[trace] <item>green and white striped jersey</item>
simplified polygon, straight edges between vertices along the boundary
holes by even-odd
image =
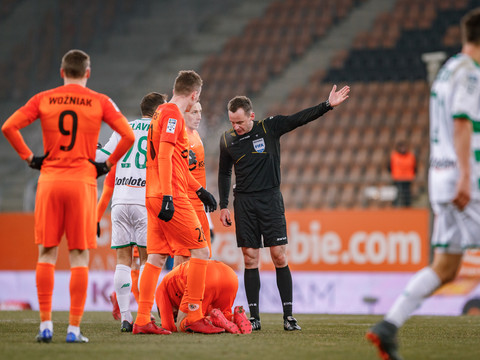
[[[130,204],[145,205],[146,164],[147,158],[146,154],[147,150],[147,141],[148,131],[151,120],[150,118],[142,118],[129,122],[135,135],[135,141],[133,145],[121,159],[117,163],[116,170],[114,191],[112,197],[112,206],[119,204]],[[106,145],[102,149],[97,150],[96,161],[105,161],[114,150],[120,140],[120,135],[114,131]]]

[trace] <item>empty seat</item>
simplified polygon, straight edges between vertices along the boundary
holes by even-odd
[[[324,207],[329,208],[335,208],[338,202],[339,191],[338,186],[339,185],[331,184],[325,189],[323,203],[324,203]]]
[[[352,183],[358,183],[362,181],[363,171],[364,171],[364,167],[358,164],[353,164],[348,170],[347,181],[348,181]]]
[[[316,184],[311,187],[311,190],[307,199],[306,200],[305,204],[305,208],[310,209],[316,209],[321,208],[324,200],[323,187],[324,186],[320,184]]]
[[[354,163],[357,165],[362,166],[366,165],[369,160],[369,149],[366,147],[361,147],[356,151],[354,159]]]
[[[356,189],[354,185],[352,184],[346,184],[341,190],[339,195],[338,202],[338,207],[350,208],[355,204],[356,198]]]
[[[298,183],[306,184],[309,185],[315,182],[316,180],[316,175],[318,171],[318,166],[312,165],[307,165],[304,169],[302,173],[301,178],[298,179]]]
[[[354,158],[354,149],[350,147],[344,147],[344,148],[340,150],[340,152],[338,156],[338,160],[337,164],[345,167],[349,167],[352,162],[353,164]]]

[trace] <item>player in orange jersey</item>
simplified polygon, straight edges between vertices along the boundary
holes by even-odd
[[[206,189],[205,155],[203,143],[197,130],[200,124],[201,120],[202,109],[201,104],[198,102],[193,105],[189,111],[185,112],[184,116],[189,143],[189,169],[194,178]],[[196,212],[198,218],[204,230],[204,234],[209,248],[210,256],[212,256],[211,246],[210,225],[205,208],[202,202],[198,197],[195,191],[190,189],[188,195]],[[189,259],[190,253],[187,249],[183,249],[175,253],[174,262],[174,267],[179,264]]]
[[[30,167],[40,170],[36,197],[35,214],[35,242],[39,248],[39,256],[36,269],[36,280],[41,322],[37,340],[41,342],[51,342],[53,333],[53,325],[51,317],[52,297],[54,282],[54,271],[58,250],[58,246],[65,232],[68,243],[71,270],[70,289],[71,307],[66,339],[68,343],[88,342],[88,338],[84,337],[79,330],[87,294],[89,249],[96,247],[95,224],[97,189],[96,177],[106,173],[133,144],[134,135],[125,118],[110,98],[87,88],[86,84],[90,74],[90,57],[81,50],[69,50],[62,59],[60,74],[64,81],[64,85],[53,89],[38,93],[8,119],[2,127],[3,133],[23,160],[26,160]],[[121,135],[121,140],[115,150],[104,163],[94,162],[98,137],[103,120]],[[40,117],[43,137],[44,156],[35,156],[23,140],[20,130],[33,122]]]
[[[146,264],[140,280],[140,301],[136,320],[133,329],[133,334],[161,334],[165,331],[150,321],[150,312],[159,275],[168,255],[172,255],[180,249],[190,249],[191,257],[188,275],[186,298],[189,310],[186,321],[186,329],[193,332],[214,333],[225,331],[214,326],[204,317],[201,305],[205,286],[205,276],[209,253],[203,230],[188,195],[188,189],[194,189],[209,211],[214,211],[217,205],[215,198],[202,187],[191,174],[188,168],[188,139],[185,128],[185,122],[182,114],[198,102],[202,85],[202,81],[199,75],[193,71],[181,71],[175,81],[172,99],[167,103],[159,106],[151,121],[148,135],[147,158],[146,203],[148,215],[147,248],[148,255]]]
[[[221,262],[213,260],[209,260],[207,265],[205,289],[204,297],[202,303],[202,307],[204,314],[210,314],[210,318],[215,325],[222,328],[231,333],[252,333],[251,325],[241,306],[236,306],[232,315],[232,308],[238,289],[238,278],[234,271],[228,266]],[[161,283],[157,288],[155,297],[163,327],[173,332],[177,332],[177,328],[184,329],[182,322],[185,318],[188,309],[186,301],[184,300],[185,288],[187,281],[187,275],[190,263],[191,262],[187,261],[174,268],[163,278]],[[176,317],[177,326],[175,322]]]

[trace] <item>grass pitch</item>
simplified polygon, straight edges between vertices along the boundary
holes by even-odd
[[[65,339],[68,316],[67,312],[53,312],[54,334],[53,342],[49,344],[37,343],[34,338],[38,331],[38,312],[30,311],[0,311],[0,359],[46,359],[50,360],[63,359],[103,359],[193,359],[197,360],[210,359],[243,359],[247,360],[312,359],[344,360],[349,359],[377,359],[376,350],[364,339],[365,331],[382,317],[378,316],[356,315],[316,315],[298,314],[296,317],[303,329],[299,332],[287,332],[283,330],[282,316],[278,314],[262,314],[262,330],[248,335],[223,334],[219,335],[186,334],[178,333],[166,336],[156,335],[136,335],[119,333],[120,323],[112,318],[111,314],[106,312],[85,312],[82,324],[82,333],[91,340],[86,344],[66,344]],[[480,316],[440,317],[422,317],[412,317],[400,331],[400,352],[405,359],[441,359],[476,360],[480,359]]]

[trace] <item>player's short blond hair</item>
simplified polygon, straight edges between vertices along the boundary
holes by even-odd
[[[90,66],[90,58],[88,54],[81,50],[76,49],[72,49],[67,52],[62,58],[61,69],[63,69],[65,76],[71,78],[76,78],[76,79],[84,77],[86,71]]]
[[[192,70],[181,70],[175,80],[174,87],[174,93],[177,95],[183,95],[187,96],[195,91],[199,91],[203,84],[203,82],[199,74]]]

